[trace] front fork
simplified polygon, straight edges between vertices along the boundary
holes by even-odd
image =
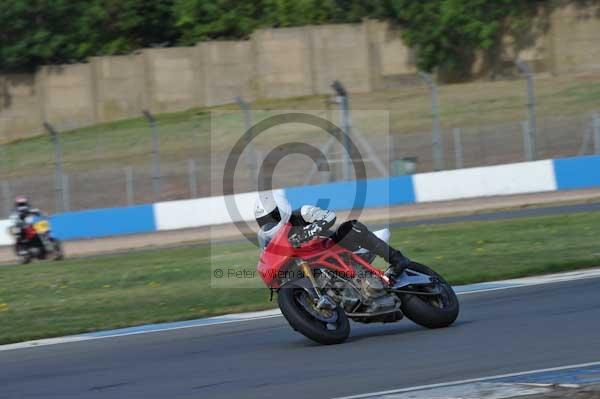
[[[322,309],[332,310],[336,308],[336,303],[327,295],[322,294],[320,289],[314,276],[312,269],[309,264],[309,263],[301,259],[297,259],[297,265],[303,273],[305,277],[309,280],[317,296],[315,305],[317,309],[324,310]]]

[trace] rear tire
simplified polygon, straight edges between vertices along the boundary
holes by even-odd
[[[32,258],[28,253],[27,255],[21,256],[20,260],[20,264],[22,265],[29,264],[31,262]]]
[[[402,294],[401,297],[402,304],[401,308],[407,318],[420,325],[429,328],[443,328],[449,326],[457,319],[459,312],[459,304],[458,299],[453,289],[441,276],[431,269],[424,265],[412,262],[409,269],[435,277],[439,280],[441,288],[443,292],[443,296],[431,297],[408,294]]]
[[[344,311],[339,306],[331,312],[337,312],[336,330],[329,330],[326,323],[317,319],[306,311],[298,301],[298,296],[306,292],[301,288],[293,286],[286,287],[284,286],[278,291],[278,305],[284,316],[292,328],[315,342],[326,345],[338,344],[344,342],[350,334],[350,326],[349,321]]]
[[[50,238],[50,240],[54,246],[53,251],[54,249],[54,255],[53,260],[55,261],[59,261],[64,259],[64,254],[61,241],[55,238]]]

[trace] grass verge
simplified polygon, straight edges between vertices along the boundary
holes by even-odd
[[[92,171],[110,166],[146,166],[152,149],[151,131],[147,122],[141,117],[61,132],[64,164],[67,170],[80,171]],[[517,123],[527,117],[524,83],[520,80],[442,85],[439,92],[442,128],[446,130],[455,127],[473,127],[503,123]],[[213,126],[220,126],[221,130],[213,135],[223,141],[223,146],[229,148],[244,130],[242,117],[237,113],[240,108],[233,104],[207,108],[195,108],[184,112],[158,114],[161,159],[174,161],[204,156],[207,151],[219,148],[210,145],[210,111],[224,112],[213,121]],[[352,94],[351,105],[354,110],[385,110],[390,112],[390,131],[395,135],[420,132],[427,135],[431,134],[431,121],[429,91],[424,85],[382,90],[369,93]],[[595,73],[583,75],[566,75],[555,77],[542,77],[535,79],[538,118],[582,116],[596,109],[600,98],[600,75]],[[52,142],[47,134],[3,144],[1,150],[3,174],[10,177],[35,175],[54,164],[54,151]],[[256,101],[252,105],[254,110],[325,110],[325,101],[329,96],[314,96]],[[384,134],[386,126],[366,114],[365,119],[356,113],[352,115],[356,126],[363,128],[368,135]],[[253,117],[256,122],[270,113],[255,112]]]
[[[59,263],[40,263],[24,266],[11,265],[0,268],[0,343],[6,343],[156,322],[183,320],[227,313],[273,308],[275,304],[268,301],[268,291],[254,278],[237,278],[225,284],[211,277],[216,268],[253,270],[258,251],[248,243],[238,243],[144,251],[132,254],[70,260]],[[393,229],[392,244],[402,249],[412,258],[432,266],[454,284],[461,284],[561,271],[600,265],[600,212],[512,220],[468,223]]]

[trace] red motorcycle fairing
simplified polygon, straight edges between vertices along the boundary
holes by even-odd
[[[295,258],[305,260],[313,268],[325,268],[350,278],[356,276],[356,271],[347,261],[351,261],[360,265],[368,272],[380,277],[387,286],[389,280],[384,276],[383,272],[371,265],[359,256],[335,243],[331,238],[320,237],[303,244],[298,248],[294,248],[289,241],[288,237],[292,225],[288,223],[282,227],[273,239],[269,242],[260,255],[257,270],[265,283],[270,288],[279,288],[283,279],[290,277],[289,262]]]
[[[24,236],[26,240],[31,241],[37,236],[37,233],[35,229],[32,225],[28,225],[24,227]]]

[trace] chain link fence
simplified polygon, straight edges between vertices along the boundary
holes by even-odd
[[[173,200],[181,200],[220,194],[215,188],[222,183],[229,139],[243,137],[249,119],[255,122],[265,118],[268,112],[254,111],[250,114],[232,111],[223,113],[217,122],[230,130],[230,136],[211,133],[211,114],[200,112],[192,113],[184,120],[169,120],[169,116],[160,117],[153,128],[146,118],[81,130],[74,134],[57,131],[58,139],[53,141],[49,135],[32,139],[13,145],[0,146],[0,153],[3,176],[0,182],[3,218],[9,214],[15,194],[29,195],[35,205],[50,213],[106,207],[114,207]],[[433,154],[431,131],[397,134],[372,120],[356,117],[353,110],[351,135],[359,144],[360,156],[366,160],[368,177],[428,172],[436,169]],[[441,130],[442,170],[526,161],[528,158],[527,135],[522,120],[502,124],[458,127]],[[291,156],[273,167],[275,174],[274,187],[297,186],[344,180],[344,149],[329,146],[328,140],[312,130],[291,130],[274,140],[258,141],[253,148],[254,159],[242,159],[240,175],[235,188],[239,192],[256,190],[261,162],[273,146],[300,136],[327,154],[330,167],[326,172],[318,172],[310,159]],[[600,153],[600,116],[592,113],[574,117],[538,117],[534,151],[535,159],[543,159]],[[314,111],[341,126],[340,115],[325,109]],[[61,160],[56,159],[55,145],[60,145]]]

